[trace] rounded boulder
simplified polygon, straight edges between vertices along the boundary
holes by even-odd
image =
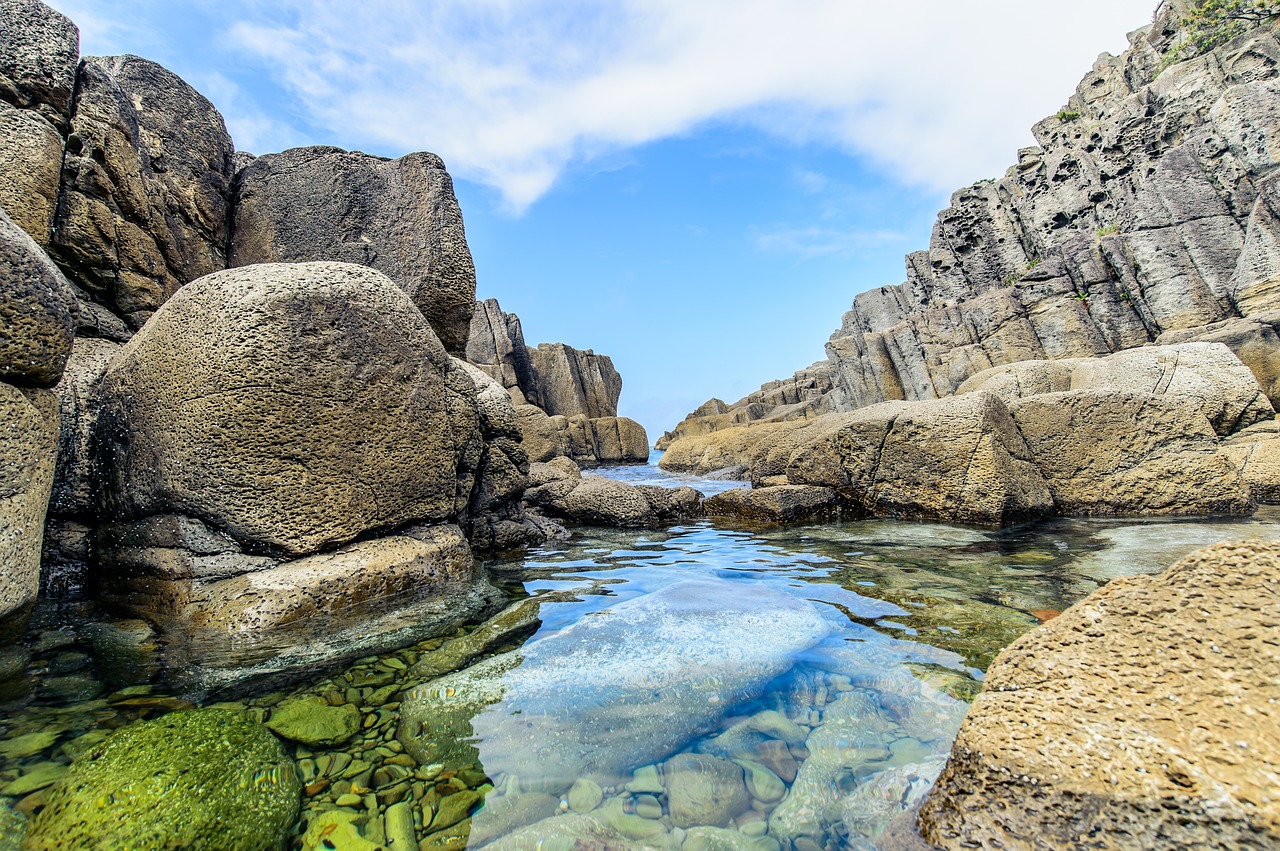
[[[452,361],[412,300],[382,273],[345,262],[253,265],[207,275],[185,286],[158,311],[112,361],[104,378],[100,453],[112,512],[128,518],[175,512],[195,516],[249,544],[296,556],[349,541],[368,530],[455,519],[465,505],[469,486],[460,480],[480,442],[474,385]]]

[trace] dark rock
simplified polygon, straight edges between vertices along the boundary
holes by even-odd
[[[0,209],[0,381],[50,387],[59,380],[70,354],[77,323],[77,306],[73,289],[55,265],[31,238]]]
[[[836,492],[830,488],[799,485],[784,485],[772,487],[727,490],[708,499],[704,503],[704,512],[712,516],[728,516],[748,520],[780,523],[808,521],[831,518],[839,513],[839,502]]]
[[[328,147],[305,147],[259,157],[242,170],[236,180],[235,220],[230,266],[242,266],[254,263],[333,260],[369,266],[383,272],[411,297],[450,354],[464,354],[475,304],[475,272],[451,179],[439,157],[429,153],[414,153],[394,160]]]
[[[79,32],[74,23],[39,0],[0,0],[0,19],[6,22],[0,34],[0,99],[19,108],[37,111],[63,133],[67,127],[79,53]]]

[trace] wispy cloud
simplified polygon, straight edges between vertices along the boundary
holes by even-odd
[[[220,35],[263,66],[304,106],[309,121],[350,147],[437,151],[456,174],[498,188],[513,211],[522,211],[550,188],[569,165],[695,129],[709,121],[739,122],[791,140],[832,145],[867,158],[904,179],[937,191],[1001,172],[1035,120],[1056,110],[1101,48],[1123,49],[1119,33],[1148,21],[1154,0],[1078,0],[1069,11],[1042,0],[917,0],[909,5],[823,0],[652,0],[365,0],[357,13],[346,0],[222,0],[217,17],[229,26]]]
[[[763,251],[796,255],[805,258],[847,255],[863,250],[883,245],[904,242],[906,238],[903,234],[884,230],[869,231],[865,230],[812,227],[780,227],[773,229],[761,229],[752,234],[755,245]]]

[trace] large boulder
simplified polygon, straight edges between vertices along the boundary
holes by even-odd
[[[39,588],[41,543],[47,508],[53,485],[58,439],[58,412],[56,399],[52,391],[37,389],[19,389],[0,382],[0,618],[24,609],[34,601]]]
[[[265,264],[219,272],[187,285],[115,357],[104,379],[100,451],[110,507],[121,519],[176,512],[196,516],[247,544],[294,556],[345,542],[365,532],[425,521],[449,521],[465,513],[482,447],[473,381],[451,360],[410,298],[381,273],[366,267],[340,263]]]
[[[711,729],[728,707],[757,693],[791,666],[794,657],[824,638],[830,627],[811,605],[779,592],[725,580],[684,581],[609,608],[605,616],[590,618],[472,667],[408,691],[403,697],[398,739],[421,764],[475,759],[474,742],[487,773],[496,779],[516,773],[522,789],[565,792],[580,778],[592,778],[602,786],[615,785],[634,766],[657,762]]]
[[[517,404],[526,404],[525,389],[533,387],[533,375],[528,350],[525,344],[521,323],[518,315],[504,312],[495,298],[477,302],[472,319],[466,347],[466,359],[484,371],[506,388]]]
[[[6,22],[0,34],[0,99],[22,109],[33,110],[64,132],[67,127],[79,53],[79,32],[74,22],[38,0],[0,0],[0,19]]]
[[[475,271],[452,181],[438,155],[417,152],[394,160],[317,145],[256,158],[237,176],[235,231],[232,237],[230,266],[267,262],[331,260],[367,265],[384,273],[410,295],[450,354],[464,355],[475,301]]]
[[[1198,406],[1178,397],[1086,390],[1036,395],[1016,402],[1009,409],[1060,514],[1181,514],[1248,513],[1253,508],[1248,487],[1237,464],[1224,452],[1210,423]]]
[[[1275,783],[1280,757],[1274,714],[1280,695],[1276,648],[1280,643],[1280,542],[1222,544],[1194,553],[1159,575],[1117,579],[1056,618],[1022,637],[998,656],[954,743],[950,760],[922,810],[919,822],[926,839],[940,847],[1064,848],[1090,846],[1117,848],[1262,848],[1280,845],[1280,802]]]
[[[41,245],[47,244],[57,201],[63,153],[63,138],[51,123],[36,111],[19,109],[0,101],[0,205],[20,227]]]
[[[62,188],[50,250],[80,287],[136,329],[184,283],[225,267],[234,148],[222,117],[211,103],[180,78],[155,63],[133,56],[84,58],[78,77],[71,134],[67,139]]]
[[[523,443],[531,461],[546,462],[558,457],[568,457],[580,466],[589,467],[605,464],[630,464],[647,462],[650,453],[647,434],[639,423],[624,417],[604,417],[593,419],[580,415],[569,417],[561,415],[549,416],[535,404],[517,405],[516,410]]]
[[[0,380],[21,384],[51,386],[59,380],[69,356],[76,329],[78,312],[74,290],[56,266],[28,235],[0,209]]]
[[[838,514],[838,502],[836,493],[832,488],[798,485],[780,485],[761,488],[741,488],[724,491],[707,499],[704,504],[704,512],[711,516],[727,516],[746,520],[778,523],[811,521],[831,518]]]
[[[545,343],[527,350],[532,372],[532,387],[525,392],[528,399],[552,416],[583,416],[589,419],[617,416],[617,405],[622,387],[622,380],[608,356],[595,354],[592,350],[581,351],[561,343]]]
[[[293,762],[270,731],[239,712],[206,709],[171,713],[157,720],[137,723],[118,730],[79,757],[46,796],[46,805],[33,821],[22,847],[32,849],[94,848],[109,849],[219,848],[252,851],[282,844],[298,813],[302,786]]]

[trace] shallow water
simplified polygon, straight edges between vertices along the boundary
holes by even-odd
[[[293,847],[317,847],[355,833],[379,846],[388,841],[388,807],[408,801],[422,848],[871,848],[890,821],[919,800],[935,777],[984,671],[1002,647],[1115,577],[1161,569],[1189,551],[1219,540],[1280,537],[1280,510],[1266,507],[1250,520],[1131,521],[1060,519],[997,530],[889,520],[762,528],[702,520],[659,531],[580,530],[573,539],[484,564],[490,580],[512,601],[535,598],[525,625],[489,642],[485,658],[465,671],[427,680],[423,673],[484,633],[419,639],[399,621],[397,647],[262,694],[250,690],[222,702],[265,719],[285,700],[304,695],[359,707],[363,729],[335,749],[291,747],[307,788]],[[35,812],[63,765],[116,727],[193,705],[167,687],[162,655],[128,645],[110,626],[75,626],[98,616],[90,603],[40,606],[24,645],[0,653],[0,849],[17,846],[23,814]],[[647,467],[597,471],[635,482],[699,485]],[[707,482],[705,492],[735,483]]]

